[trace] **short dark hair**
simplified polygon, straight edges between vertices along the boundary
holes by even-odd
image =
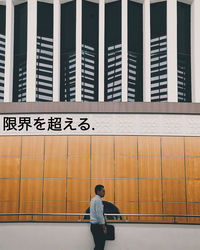
[[[96,185],[95,188],[95,194],[99,193],[98,192],[99,190],[100,192],[103,187],[104,189],[104,186],[102,185]]]

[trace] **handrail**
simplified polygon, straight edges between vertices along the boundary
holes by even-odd
[[[35,216],[88,216],[91,214],[87,213],[0,213],[0,216],[32,216],[30,215]],[[139,217],[143,216],[156,217],[200,217],[200,215],[192,215],[168,214],[103,214],[106,216],[118,216],[116,217],[125,216],[135,216]]]

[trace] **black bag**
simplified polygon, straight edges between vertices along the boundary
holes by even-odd
[[[113,225],[106,225],[107,230],[107,234],[105,234],[105,239],[108,240],[115,240],[115,229]]]

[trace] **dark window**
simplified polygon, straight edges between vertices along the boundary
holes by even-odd
[[[154,102],[167,101],[167,46],[166,23],[166,2],[161,2],[157,3],[151,4],[151,101]]]
[[[76,57],[75,50],[76,28],[76,1],[73,1],[62,4],[61,9],[61,74],[60,95],[61,101],[75,101],[75,81]]]
[[[26,68],[27,56],[27,3],[24,3],[19,5],[15,6],[15,10],[14,19],[15,19],[14,26],[14,65],[13,86],[13,101],[16,102],[25,102],[26,100],[26,88],[27,72]]]
[[[99,6],[97,3],[93,3],[85,0],[83,0],[82,15],[82,101],[98,101],[98,30],[99,22],[98,24],[99,14]]]
[[[143,101],[143,8],[142,4],[136,3],[130,0],[128,2],[128,101],[134,102],[135,101]]]
[[[191,48],[190,39],[190,5],[178,2],[177,9],[177,42],[178,56],[177,60],[178,68],[178,101],[181,102],[191,102],[191,52],[190,46]]]
[[[37,22],[37,49],[36,80],[36,101],[53,101],[53,5],[45,3],[39,2],[38,1]]]
[[[6,14],[6,10],[5,6],[0,5],[0,101],[1,103],[4,99],[4,87],[5,69],[5,28]]]
[[[122,81],[121,60],[122,57],[121,52],[121,46],[122,48],[121,41],[121,1],[114,1],[116,2],[107,3],[105,6],[105,101],[121,101],[122,91]]]

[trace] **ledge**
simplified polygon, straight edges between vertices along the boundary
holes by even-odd
[[[163,114],[177,114],[200,115],[200,103],[170,103],[164,102],[160,103],[130,102],[123,102],[125,103],[119,102],[39,102],[19,103],[15,103],[0,103],[0,114],[18,114],[29,113],[31,114],[38,113],[94,113],[99,114],[97,113],[128,114]]]

